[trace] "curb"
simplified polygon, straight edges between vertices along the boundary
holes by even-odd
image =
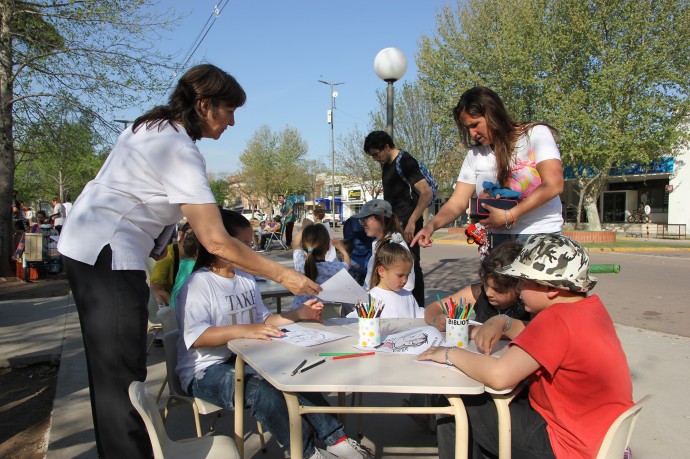
[[[37,355],[15,357],[0,357],[0,369],[11,368],[23,368],[39,364],[59,365],[61,358],[61,354],[39,354]]]

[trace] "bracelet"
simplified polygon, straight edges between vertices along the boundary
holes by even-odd
[[[505,333],[511,328],[512,324],[512,317],[509,316],[505,314],[500,314],[503,316],[507,319],[507,322],[502,331],[502,333]]]
[[[510,229],[516,221],[512,214],[512,213],[509,209],[505,209],[504,211],[504,215],[505,225],[506,229]],[[508,217],[508,213],[510,213],[511,218],[511,222],[509,224]]]
[[[445,357],[445,363],[449,366],[455,367],[455,365],[450,361],[449,356],[449,351],[453,348],[447,347],[444,355]]]

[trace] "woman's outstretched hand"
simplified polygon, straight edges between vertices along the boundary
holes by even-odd
[[[435,231],[428,225],[426,225],[415,235],[410,244],[410,248],[411,247],[418,243],[422,247],[429,247],[432,245],[433,241],[431,237]]]

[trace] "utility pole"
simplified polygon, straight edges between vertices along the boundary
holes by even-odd
[[[334,229],[336,225],[335,212],[335,187],[334,164],[334,119],[335,99],[339,94],[333,90],[334,86],[345,84],[343,82],[337,83],[318,80],[321,83],[329,85],[331,98],[331,108],[328,112],[327,117],[327,121],[331,128],[331,148],[332,182],[331,196],[332,212],[332,220]]]

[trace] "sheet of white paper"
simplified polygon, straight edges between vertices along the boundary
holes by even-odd
[[[434,327],[428,326],[414,328],[398,333],[382,337],[381,345],[373,349],[378,352],[391,353],[400,353],[418,355],[433,346],[445,346],[445,335]]]
[[[355,304],[359,301],[368,302],[368,295],[364,288],[358,284],[346,270],[342,269],[321,285],[322,290],[317,297],[323,301]]]
[[[299,346],[308,347],[329,342],[339,340],[348,336],[305,327],[296,324],[292,324],[280,327],[281,330],[285,331],[285,335],[280,338],[272,338],[275,340]]]

